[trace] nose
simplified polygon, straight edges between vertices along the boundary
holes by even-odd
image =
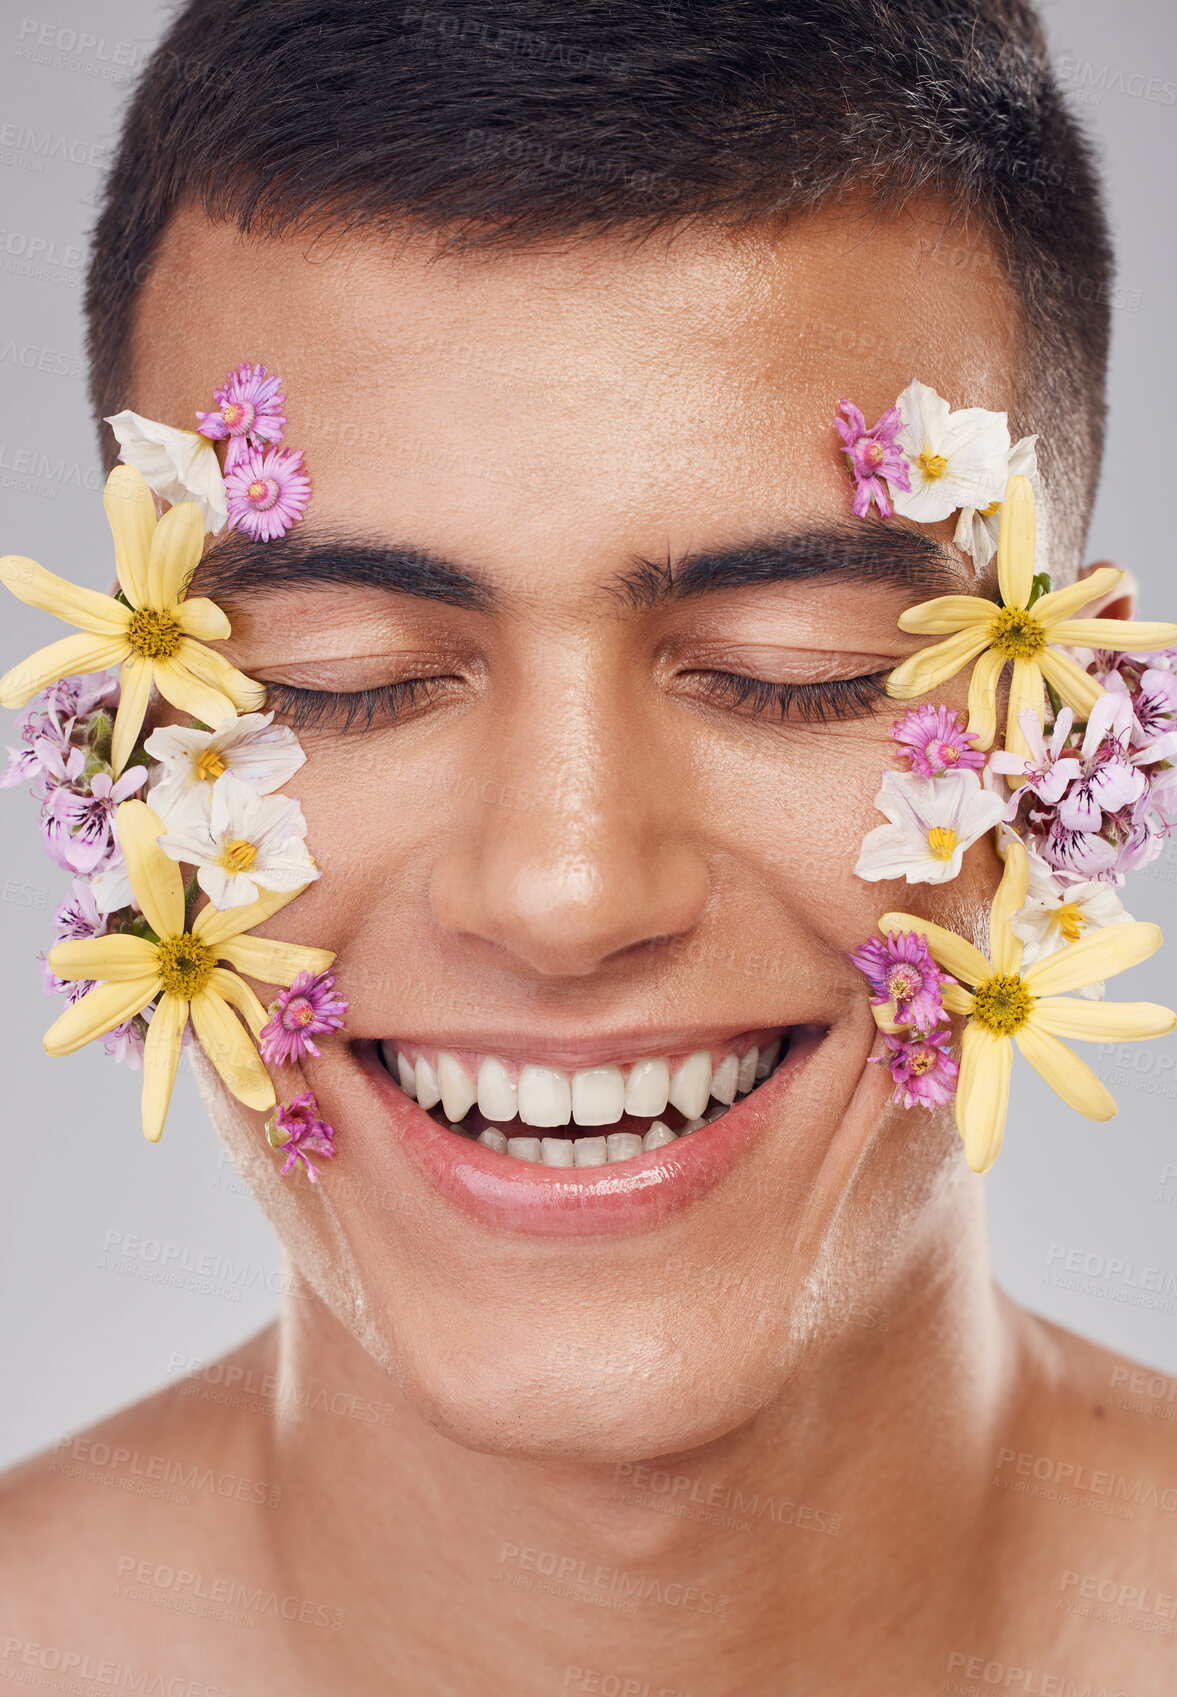
[[[533,699],[524,718],[495,740],[494,772],[503,779],[453,818],[433,867],[430,891],[435,918],[449,932],[505,950],[519,966],[540,977],[589,975],[623,951],[683,935],[695,926],[707,905],[709,882],[704,847],[689,828],[690,810],[675,780],[675,762],[654,735],[643,737],[617,700],[599,714]]]

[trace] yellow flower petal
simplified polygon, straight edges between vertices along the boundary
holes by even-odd
[[[59,942],[48,954],[47,963],[51,972],[61,979],[69,981],[84,979],[125,982],[157,976],[157,946],[143,938],[123,934]]]
[[[898,627],[905,632],[916,634],[947,634],[982,625],[988,628],[999,611],[996,605],[988,600],[966,595],[951,595],[938,597],[905,610],[898,619]]]
[[[1035,997],[1052,997],[1096,983],[1138,964],[1156,952],[1162,941],[1161,929],[1153,922],[1133,922],[1101,927],[1070,943],[1028,969],[1022,976]]]
[[[199,508],[190,500],[171,507],[158,522],[151,538],[148,568],[148,596],[151,607],[170,611],[179,598],[187,579],[200,559],[204,537],[204,522]]]
[[[202,641],[223,640],[231,634],[231,623],[218,605],[207,598],[199,597],[178,602],[172,610],[177,624],[183,634]]]
[[[1035,500],[1032,485],[1025,476],[1013,476],[1007,484],[1000,515],[997,556],[999,585],[1004,606],[1026,607],[1032,587],[1034,571],[1036,532]]]
[[[263,890],[256,902],[219,911],[210,904],[200,910],[191,927],[192,932],[211,947],[250,930],[284,908],[308,887],[304,885],[294,890],[284,892]]]
[[[1072,708],[1081,721],[1087,719],[1095,704],[1106,691],[1069,656],[1049,646],[1038,655],[1038,664],[1044,677],[1056,690],[1064,703]],[[1053,639],[1064,626],[1056,628],[1051,634]]]
[[[184,929],[185,909],[183,884],[179,866],[164,853],[155,840],[166,830],[163,821],[145,802],[128,799],[117,808],[116,833],[124,855],[131,889],[148,922],[160,938],[178,936]]]
[[[897,699],[909,699],[929,692],[953,676],[980,653],[988,644],[988,625],[977,625],[961,631],[941,642],[925,648],[911,656],[891,672],[886,683],[887,695]]]
[[[942,987],[942,1000],[944,1007],[953,1013],[966,1016],[971,1014],[975,1005],[975,999],[972,993],[959,985],[949,984]]]
[[[220,654],[185,636],[180,643],[177,659],[192,675],[219,690],[231,700],[239,713],[258,711],[265,704],[265,686],[250,678],[233,666]]]
[[[955,1099],[955,1117],[970,1168],[977,1173],[984,1173],[993,1165],[1001,1146],[1007,1109],[1012,1061],[1012,1046],[1009,1038],[995,1036],[971,1021],[964,1031],[960,1071]]]
[[[153,677],[152,663],[141,655],[133,653],[123,663],[120,674],[120,692],[111,741],[111,764],[116,778],[121,774],[140,734],[151,696]]]
[[[188,1002],[183,998],[166,992],[161,998],[152,1017],[145,1042],[143,1061],[143,1087],[141,1099],[141,1120],[144,1134],[149,1141],[159,1141],[169,1105],[182,1049],[182,1036],[188,1017]]]
[[[5,556],[0,562],[0,580],[24,603],[52,614],[93,634],[115,636],[125,632],[132,616],[130,610],[122,606],[110,596],[76,585],[50,572],[32,560],[18,556]]]
[[[248,1106],[260,1110],[274,1106],[276,1097],[273,1084],[246,1030],[219,996],[207,989],[190,1002],[190,1016],[197,1040],[222,1079],[234,1096]]]
[[[1024,755],[1028,753],[1028,746],[1021,725],[1021,713],[1027,710],[1034,711],[1040,726],[1044,720],[1044,687],[1039,655],[1038,659],[1016,659],[1013,664],[1007,712],[1005,745],[1008,752]]]
[[[1104,1121],[1116,1116],[1117,1108],[1114,1098],[1088,1065],[1054,1036],[1029,1023],[1017,1033],[1015,1040],[1021,1052],[1062,1100],[1089,1119]]]
[[[60,679],[75,674],[86,674],[105,670],[118,664],[129,652],[126,637],[106,637],[85,633],[63,638],[33,653],[0,678],[0,706],[13,709],[26,705],[34,695]]]
[[[73,1053],[95,1038],[105,1035],[143,1009],[156,995],[161,987],[158,977],[154,975],[129,981],[98,984],[67,1009],[51,1026],[44,1036],[43,1045],[49,1055],[57,1057]]]
[[[153,677],[160,694],[175,707],[214,728],[225,725],[236,716],[233,702],[224,694],[197,677],[177,659],[153,661]]]
[[[1023,953],[1023,941],[1012,932],[1010,919],[1025,904],[1028,888],[1028,858],[1023,843],[1014,840],[1007,848],[1003,873],[990,908],[989,935],[990,957],[994,971],[998,973],[1018,973]]]
[[[114,539],[117,575],[124,594],[136,609],[148,604],[148,565],[152,538],[157,524],[152,494],[142,473],[130,465],[120,464],[111,471],[104,488],[103,501]]]
[[[1070,646],[1088,647],[1136,653],[1160,650],[1177,644],[1177,624],[1096,618],[1084,620],[1068,620],[1058,624],[1050,632],[1050,641]]]
[[[968,699],[968,730],[975,736],[978,748],[987,749],[991,747],[996,734],[996,689],[999,676],[1007,660],[1000,651],[990,648],[977,658],[971,675]]]
[[[1088,604],[1115,589],[1125,574],[1117,568],[1103,567],[1088,576],[1060,589],[1052,591],[1035,602],[1032,611],[1041,624],[1052,632],[1051,640],[1058,640],[1053,634],[1054,627]]]
[[[1177,1026],[1177,1015],[1169,1008],[1150,1002],[1125,1003],[1093,1001],[1068,997],[1043,997],[1036,1002],[1030,1021],[1033,1026],[1058,1036],[1087,1041],[1131,1041],[1168,1035]]]
[[[255,1039],[259,1037],[262,1029],[268,1019],[268,1014],[249,985],[235,973],[220,967],[213,970],[208,982],[208,989],[220,997],[242,1015]]]
[[[878,1030],[890,1034],[894,1034],[906,1029],[906,1025],[895,1022],[896,1004],[893,999],[884,1004],[869,1003],[871,1013]]]
[[[877,924],[881,934],[900,931],[918,932],[924,936],[934,959],[950,974],[970,984],[975,984],[990,976],[993,969],[986,957],[972,944],[956,934],[926,919],[902,912],[891,912],[883,914]]]
[[[217,945],[217,955],[255,980],[288,986],[299,973],[305,971],[316,974],[327,970],[336,957],[332,952],[302,945],[242,935]]]

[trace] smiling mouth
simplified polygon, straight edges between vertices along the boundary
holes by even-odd
[[[733,1104],[753,1094],[787,1058],[792,1029],[778,1027],[742,1034],[717,1048],[643,1058],[631,1063],[606,1063],[574,1071],[539,1063],[517,1062],[469,1050],[444,1050],[390,1038],[375,1045],[384,1070],[439,1126],[512,1160],[564,1169],[620,1164],[673,1143],[721,1119]]]

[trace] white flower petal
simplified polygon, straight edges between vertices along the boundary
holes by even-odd
[[[218,533],[227,521],[227,504],[224,481],[212,442],[196,432],[180,430],[127,410],[106,418],[120,444],[120,460],[140,470],[152,491],[173,505],[191,500],[199,507],[207,530]]]

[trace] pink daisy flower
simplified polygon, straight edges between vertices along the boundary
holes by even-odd
[[[848,463],[855,479],[856,487],[852,505],[856,515],[863,518],[868,515],[872,501],[876,503],[881,517],[889,519],[893,511],[883,478],[901,491],[909,492],[911,487],[907,461],[902,449],[894,440],[904,424],[899,407],[887,409],[873,427],[867,428],[863,413],[848,398],[842,398],[838,405],[846,420],[835,418],[834,425],[842,439]]]
[[[888,933],[886,941],[870,938],[849,956],[851,962],[868,978],[873,992],[871,1002],[875,1005],[895,1004],[895,1023],[913,1027],[925,1033],[949,1017],[942,1007],[941,985],[956,982],[942,971],[931,958],[924,935],[914,932]]]
[[[225,464],[226,472],[234,468],[252,448],[256,449],[282,441],[286,418],[280,409],[286,397],[281,389],[282,379],[278,376],[267,376],[265,366],[242,362],[236,370],[228,374],[225,384],[213,392],[218,411],[197,412],[199,433],[212,440],[228,440]]]
[[[303,517],[309,500],[311,484],[302,469],[303,451],[273,448],[264,454],[259,450],[252,450],[224,477],[230,527],[242,529],[256,540],[269,541],[282,536]]]
[[[334,990],[335,978],[330,972],[313,975],[303,970],[296,976],[289,988],[281,990],[269,1009],[271,1017],[260,1033],[260,1051],[266,1063],[291,1064],[300,1060],[308,1053],[316,1057],[321,1054],[312,1037],[333,1033],[343,1027],[349,1003]]]
[[[902,719],[893,722],[892,735],[913,772],[925,777],[941,777],[960,769],[982,770],[986,761],[985,753],[969,746],[976,738],[965,727],[965,722],[956,711],[944,706],[924,705],[908,710]]]
[[[309,1158],[310,1152],[331,1160],[336,1154],[334,1128],[318,1117],[318,1104],[312,1091],[306,1091],[285,1104],[279,1105],[266,1124],[266,1134],[271,1147],[286,1152],[287,1158],[280,1171],[284,1176],[301,1160],[304,1164],[311,1182],[317,1182],[316,1171]]]
[[[891,1100],[908,1108],[919,1105],[929,1110],[952,1099],[957,1087],[959,1064],[945,1051],[952,1035],[947,1031],[937,1031],[910,1039],[884,1034],[888,1054],[873,1057],[869,1060],[887,1065],[896,1087]]]

